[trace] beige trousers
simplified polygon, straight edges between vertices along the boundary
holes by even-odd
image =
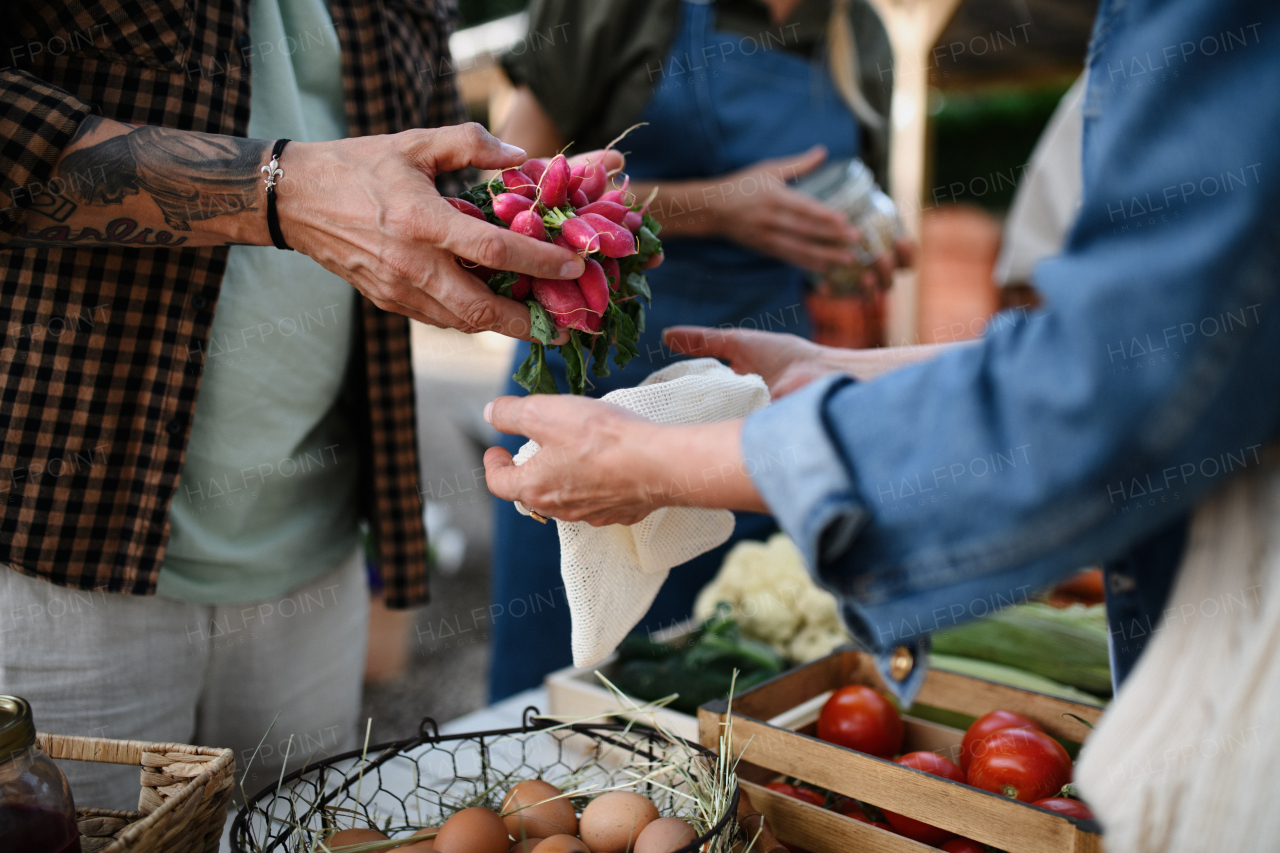
[[[357,553],[329,573],[279,599],[244,605],[207,606],[153,597],[70,590],[0,567],[0,694],[20,695],[31,702],[37,729],[55,733],[229,747],[235,751],[238,783],[262,737],[271,729],[243,785],[250,797],[278,777],[287,751],[290,771],[307,760],[355,748],[368,620],[368,595],[361,554]],[[77,806],[136,809],[139,791],[139,769],[86,762],[59,762],[68,776]]]

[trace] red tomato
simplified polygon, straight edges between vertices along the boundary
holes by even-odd
[[[1087,805],[1078,800],[1060,797],[1051,797],[1033,802],[1033,805],[1051,810],[1072,817],[1087,819],[1094,819],[1094,815]]]
[[[1020,728],[996,731],[981,742],[983,747],[970,765],[968,779],[970,785],[1027,802],[1034,802],[1054,795],[1071,779],[1072,765],[1070,757],[1059,743],[1043,732]]]
[[[948,853],[985,853],[986,849],[984,845],[967,838],[956,837],[943,843],[939,849]]]
[[[825,806],[825,797],[813,790],[781,782],[770,782],[765,787],[778,793],[821,807]]]
[[[876,756],[887,757],[894,755],[901,749],[904,733],[904,725],[896,708],[883,696],[872,688],[861,685],[851,685],[837,689],[822,707],[818,722],[818,736],[823,740]]]
[[[907,754],[897,759],[897,763],[944,778],[963,783],[966,779],[963,771],[952,761],[933,752],[920,751]],[[884,810],[885,818],[899,834],[919,842],[935,846],[954,835],[953,833],[903,815]]]
[[[1043,731],[1042,727],[1025,716],[1011,711],[995,710],[978,718],[967,730],[962,741],[959,764],[966,774],[975,754],[974,750],[977,744],[996,731],[1011,728],[1026,728],[1038,731]]]

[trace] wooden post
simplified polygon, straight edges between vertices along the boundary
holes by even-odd
[[[922,208],[925,203],[925,165],[929,72],[934,45],[962,0],[869,0],[884,22],[889,35],[894,57],[894,92],[891,111],[890,148],[890,173],[893,198],[900,211],[909,234],[918,241]],[[917,273],[913,270],[896,272],[894,286],[889,295],[887,339],[890,346],[917,343]]]

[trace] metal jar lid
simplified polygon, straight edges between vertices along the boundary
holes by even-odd
[[[30,704],[24,699],[13,696],[0,696],[0,762],[6,761],[32,744],[35,740],[36,733]]]

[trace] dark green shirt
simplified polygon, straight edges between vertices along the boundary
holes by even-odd
[[[602,147],[637,121],[648,102],[674,38],[682,0],[532,0],[529,36],[503,57],[503,66],[514,83],[528,85],[565,139],[579,151]],[[862,155],[883,188],[887,186],[887,129],[892,90],[892,55],[885,27],[865,0],[851,0],[850,13],[858,54],[862,91],[869,104],[886,120],[879,130],[862,126]],[[825,61],[830,0],[804,0],[782,26],[771,25],[769,8],[759,0],[721,0],[715,4],[716,29],[732,32]]]

